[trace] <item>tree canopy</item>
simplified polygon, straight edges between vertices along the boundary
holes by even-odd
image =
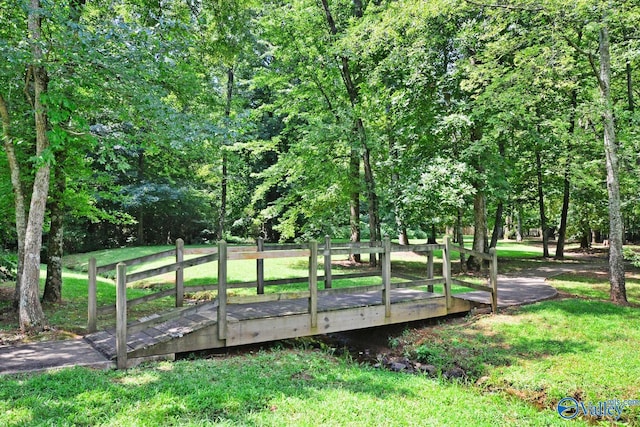
[[[449,230],[457,236],[473,225],[475,249],[485,250],[499,239],[539,233],[548,256],[550,240],[557,236],[556,257],[563,257],[565,240],[575,239],[587,246],[595,239],[611,243],[612,265],[623,241],[640,239],[638,111],[635,107],[640,77],[640,7],[634,2],[531,0],[518,2],[313,0],[278,1],[221,0],[0,1],[0,101],[5,155],[0,161],[0,237],[3,247],[19,250],[21,270],[39,249],[43,227],[50,261],[57,256],[54,247],[77,251],[132,244],[165,243],[179,237],[191,242],[263,236],[274,241],[323,237],[379,240],[383,234],[397,235],[401,243]],[[33,289],[34,276],[21,275],[16,288]]]

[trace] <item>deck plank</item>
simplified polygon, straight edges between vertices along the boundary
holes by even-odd
[[[391,290],[392,317],[386,317],[381,290],[358,293],[341,293],[336,291],[318,295],[318,326],[311,327],[308,304],[308,298],[259,302],[248,304],[228,304],[227,309],[229,324],[229,335],[226,340],[219,340],[216,333],[217,315],[217,301],[197,305],[175,316],[168,316],[167,320],[130,334],[127,341],[129,352],[137,357],[181,351],[191,351],[196,348],[203,349],[208,345],[212,348],[261,342],[300,336],[311,335],[442,316],[452,312],[461,312],[470,309],[473,303],[456,299],[456,304],[453,311],[447,309],[443,295],[416,289],[403,288]],[[111,331],[100,331],[85,337],[95,348],[112,360],[115,355],[115,337]]]

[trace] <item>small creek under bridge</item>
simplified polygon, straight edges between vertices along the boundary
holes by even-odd
[[[327,237],[322,245],[314,241],[300,245],[266,245],[260,238],[255,246],[230,246],[223,241],[210,248],[185,249],[182,241],[178,240],[174,249],[136,259],[98,267],[94,258],[89,261],[89,300],[87,341],[123,369],[141,358],[228,347],[359,329],[420,320],[467,312],[476,307],[486,305],[451,294],[452,285],[489,292],[492,311],[497,310],[497,256],[493,248],[489,254],[479,253],[450,243],[448,238],[441,244],[395,245],[387,238],[380,242],[347,243],[335,244]],[[452,252],[479,257],[489,262],[489,279],[486,285],[458,280],[451,275]],[[306,277],[265,280],[264,269],[265,260],[278,258],[308,259],[308,273]],[[127,300],[126,291],[128,283],[175,271],[175,287],[140,298]],[[351,254],[379,254],[381,268],[346,274],[335,274],[332,257]],[[175,296],[175,308],[130,322],[127,321],[127,307],[168,296]],[[207,263],[217,263],[217,284],[203,286],[184,286],[184,269]],[[413,252],[427,257],[422,276],[392,271],[392,255],[401,252]],[[97,308],[97,275],[116,269],[116,304]],[[256,281],[230,284],[229,273],[237,260],[255,260]],[[189,293],[208,290],[217,292],[214,301],[184,306],[185,289]],[[175,256],[176,261],[154,269],[127,274],[127,267],[164,258]],[[97,331],[97,314],[115,312],[116,328]],[[434,255],[436,251],[442,254],[442,275],[434,277]],[[266,287],[298,283],[297,289],[265,292]],[[340,279],[370,278],[351,282],[347,285],[340,284]],[[202,255],[185,261],[184,255],[197,254]],[[319,270],[318,258],[323,259],[324,271]]]

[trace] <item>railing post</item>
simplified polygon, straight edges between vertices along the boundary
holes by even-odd
[[[383,303],[385,306],[385,317],[391,317],[391,243],[389,237],[385,236],[382,243],[383,245],[383,252],[381,255],[382,278],[383,286]]]
[[[464,273],[467,271],[466,264],[466,259],[465,253],[461,250],[459,251],[460,265],[460,272]],[[464,236],[460,234],[459,239],[459,247],[464,250]]]
[[[317,328],[317,313],[318,297],[317,274],[317,269],[318,245],[316,241],[311,241],[310,244],[309,267],[309,289],[310,293],[309,302],[309,310],[311,322],[311,328]]]
[[[257,284],[257,294],[264,294],[264,259],[257,259],[256,262]],[[260,252],[264,251],[264,240],[262,237],[258,237],[257,242],[257,251]]]
[[[217,318],[218,336],[218,340],[226,340],[227,328],[227,243],[221,240],[218,244],[218,304]]]
[[[87,331],[90,333],[97,331],[97,260],[93,257],[89,259],[88,274],[88,314]]]
[[[326,289],[330,289],[332,286],[332,278],[331,255],[331,239],[329,235],[326,235],[325,238],[324,261],[324,276],[325,274],[324,287]]]
[[[444,289],[447,309],[450,309],[452,304],[451,289],[451,250],[450,245],[451,247],[449,236],[445,236],[445,247],[443,250],[443,267]]]
[[[176,271],[175,276],[176,274],[175,287],[176,294],[175,307],[182,307],[184,299],[184,270],[181,265]],[[179,237],[176,241],[176,262],[184,262],[184,240]]]
[[[117,369],[127,369],[127,308],[126,285],[126,264],[122,263],[117,264],[116,281],[116,358]]]
[[[492,311],[494,314],[497,313],[498,306],[498,302],[497,300],[498,296],[497,281],[497,273],[498,275],[497,266],[497,253],[496,248],[489,248],[489,254],[491,255],[490,268],[490,283],[492,290]]]
[[[433,250],[432,250],[428,252],[427,257],[427,279],[433,279],[434,277],[434,255]],[[428,293],[429,292],[433,293],[434,291],[434,286],[435,285],[431,284],[427,286]]]

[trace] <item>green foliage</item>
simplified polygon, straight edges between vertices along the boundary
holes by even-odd
[[[11,281],[15,281],[17,274],[17,267],[18,263],[17,254],[9,252],[5,250],[0,250],[0,282]]]
[[[624,251],[624,259],[632,263],[635,267],[640,268],[640,253],[633,249],[625,246]]]

